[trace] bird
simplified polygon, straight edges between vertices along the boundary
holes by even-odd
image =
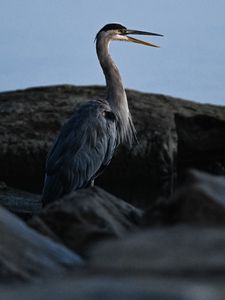
[[[156,45],[130,36],[131,35],[163,36],[160,34],[144,31],[128,29],[123,25],[116,23],[110,23],[101,28],[97,34],[95,39],[97,56],[105,77],[107,95],[106,99],[95,99],[86,101],[75,110],[70,118],[66,121],[48,154],[46,161],[45,176],[44,185],[42,195],[42,204],[44,206],[76,190],[88,187],[93,184],[94,180],[100,175],[110,162],[114,153],[120,144],[124,144],[130,149],[136,140],[136,132],[129,109],[126,94],[118,68],[112,59],[109,50],[110,41],[123,41],[141,44],[147,46],[160,47]]]

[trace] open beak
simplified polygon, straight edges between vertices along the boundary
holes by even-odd
[[[123,34],[127,36],[127,41],[136,43],[141,44],[148,46],[150,46],[160,48],[160,47],[154,44],[150,43],[128,36],[128,34],[141,35],[158,36],[163,36],[163,35],[155,33],[142,31],[135,30],[131,30],[127,29],[125,33]]]

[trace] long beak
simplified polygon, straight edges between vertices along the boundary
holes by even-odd
[[[134,37],[127,36],[128,34],[141,35],[158,36],[163,36],[163,35],[155,33],[142,31],[134,30],[127,29],[125,33],[124,33],[127,37],[127,41],[136,43],[146,45],[146,46],[150,46],[160,48],[160,47],[154,44],[150,43],[137,39],[133,38]]]

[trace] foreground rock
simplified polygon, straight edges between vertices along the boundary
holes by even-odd
[[[1,238],[0,247],[0,283],[6,282],[9,283],[20,280],[25,281],[34,281],[41,278],[43,279],[47,277],[55,275],[65,275],[69,270],[74,269],[81,265],[82,262],[80,258],[65,247],[54,242],[48,238],[41,235],[31,229],[17,217],[10,213],[5,209],[0,207],[0,240]]]
[[[144,225],[154,226],[165,225],[163,226],[173,225],[181,223],[186,224],[206,226],[225,226],[225,176],[215,176],[194,170],[188,172],[185,183],[176,191],[174,196],[170,199],[161,198],[146,211],[144,217]]]
[[[130,151],[121,148],[112,162],[97,183],[112,193],[140,207],[145,207],[160,196],[168,197],[173,189],[177,171],[179,181],[185,168],[191,167],[203,169],[216,174],[225,174],[225,108],[211,105],[203,105],[166,96],[140,93],[128,90],[128,101],[137,131],[139,143]],[[0,93],[0,111],[1,115],[0,134],[0,179],[6,182],[9,186],[40,193],[42,188],[46,155],[52,142],[65,120],[73,111],[77,104],[91,98],[104,97],[105,89],[97,87],[79,87],[61,86],[36,88],[6,93]]]
[[[0,182],[0,204],[19,216],[25,219],[27,219],[33,215],[38,214],[41,210],[42,207],[40,195],[33,194],[28,192],[19,190],[14,188],[8,187],[4,182]]]
[[[224,228],[220,229],[207,228],[198,228],[177,226],[177,227],[154,229],[141,233],[132,235],[120,241],[110,241],[96,247],[90,255],[91,266],[108,273],[113,272],[116,274],[139,274],[140,276],[147,275],[164,276],[183,278],[207,280],[210,279],[225,281],[225,232]]]
[[[29,221],[30,225],[41,232],[61,241],[67,246],[75,250],[83,255],[85,255],[91,245],[105,238],[122,237],[128,233],[136,230],[141,219],[142,213],[140,210],[97,187],[80,190],[65,197],[59,201],[53,203],[48,206],[36,217]]]
[[[225,107],[218,107],[218,114],[214,113],[215,106],[209,104],[209,113],[205,113],[200,110],[195,113],[188,116],[188,117],[182,114],[175,114],[175,120],[178,139],[177,152],[177,172],[182,173],[189,168],[193,168],[205,171],[205,172],[220,175],[225,175],[225,138],[224,140],[225,132]],[[206,109],[207,105],[202,107]]]
[[[99,299],[116,300],[144,300],[148,299],[155,300],[224,300],[225,289],[223,283],[213,283],[209,281],[208,283],[198,283],[181,280],[165,279],[154,278],[145,276],[141,278],[137,276],[124,276],[120,275],[119,278],[109,274],[104,276],[96,274],[85,278],[74,277],[61,281],[48,282],[44,284],[17,288],[13,290],[0,289],[1,299],[8,300],[20,299],[27,300],[40,300],[44,299],[53,300],[68,300],[72,299],[93,300]]]

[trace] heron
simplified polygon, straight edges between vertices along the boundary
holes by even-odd
[[[43,205],[50,203],[76,190],[90,186],[109,164],[117,147],[121,144],[123,144],[130,148],[136,139],[136,132],[129,109],[126,94],[118,68],[112,59],[109,53],[109,45],[111,41],[123,41],[141,44],[147,46],[160,47],[156,45],[130,36],[131,35],[163,36],[160,34],[144,31],[128,29],[123,25],[115,23],[111,23],[104,26],[96,35],[96,48],[97,56],[106,80],[107,95],[106,99],[95,99],[87,101],[80,106],[65,123],[62,128],[47,157],[46,164],[45,179],[42,197],[42,201]]]

